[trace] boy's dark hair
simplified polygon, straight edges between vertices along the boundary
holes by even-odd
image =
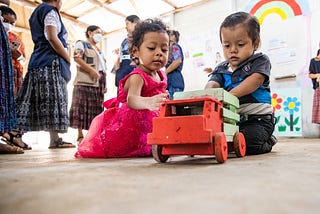
[[[224,21],[222,23],[220,27],[220,31],[219,33],[220,37],[220,41],[222,42],[221,33],[221,29],[224,28],[230,28],[234,27],[239,24],[241,24],[245,27],[246,27],[248,35],[252,40],[254,45],[255,44],[259,44],[260,42],[260,25],[256,17],[255,17],[248,13],[244,12],[236,12],[226,17]]]
[[[171,30],[169,31],[171,35],[172,34],[175,36],[177,44],[179,41],[180,33],[178,31],[174,30]]]
[[[142,44],[144,37],[145,34],[151,32],[161,32],[168,33],[168,29],[167,25],[163,23],[160,19],[147,19],[141,22],[136,25],[134,31],[133,31],[131,36],[128,38],[129,46],[129,50],[132,54],[133,47],[140,47],[141,43]]]
[[[3,16],[4,15],[12,15],[16,18],[14,19],[17,19],[17,16],[15,12],[10,8],[6,6],[2,5],[1,7],[0,5],[0,10]]]
[[[89,39],[89,36],[88,32],[91,32],[97,30],[95,29],[99,29],[101,28],[95,25],[91,25],[89,26],[88,26],[85,33],[87,39],[88,37]]]
[[[130,15],[126,17],[126,20],[131,22],[134,23],[138,23],[140,20],[140,18],[136,15]]]

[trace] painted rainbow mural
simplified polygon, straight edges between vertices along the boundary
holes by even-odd
[[[276,14],[278,15],[284,20],[291,17],[302,15],[309,14],[309,8],[307,0],[251,0],[245,9],[245,11],[257,17],[260,23],[261,24],[262,24],[264,20],[268,15],[272,14]]]

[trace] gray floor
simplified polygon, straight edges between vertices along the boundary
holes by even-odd
[[[184,156],[174,157],[166,164],[158,164],[151,158],[117,159],[75,159],[73,155],[76,149],[50,150],[43,148],[36,148],[21,155],[0,155],[0,213],[21,213],[25,214],[48,213],[155,213],[281,213],[319,213],[320,205],[320,139],[281,139],[272,152],[264,155],[236,158],[231,154],[225,164],[218,164],[213,157],[207,157],[197,156],[193,158]]]

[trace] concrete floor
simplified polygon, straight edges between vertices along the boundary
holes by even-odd
[[[236,158],[230,154],[226,163],[218,165],[213,157],[207,157],[197,156],[193,158],[184,156],[172,158],[168,164],[158,164],[151,158],[113,159],[75,159],[73,155],[77,149],[51,150],[41,147],[37,147],[20,155],[0,155],[0,214],[13,213],[31,214],[44,213],[78,213],[127,213],[151,214],[164,213],[252,213],[285,214],[304,213],[308,214],[319,213],[320,205],[320,139],[281,139],[272,152],[264,155]]]

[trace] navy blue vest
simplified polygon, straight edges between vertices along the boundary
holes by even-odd
[[[34,43],[34,50],[31,56],[30,61],[28,67],[29,69],[34,68],[43,67],[51,64],[54,59],[58,57],[58,55],[55,51],[51,46],[49,42],[45,37],[44,32],[44,20],[46,16],[51,10],[55,10],[58,13],[61,24],[61,30],[58,35],[59,38],[65,48],[67,48],[67,43],[64,37],[67,33],[66,29],[63,24],[60,16],[59,12],[56,7],[47,4],[47,3],[43,3],[37,7],[32,14],[29,20],[30,30],[31,28],[32,39]]]
[[[184,83],[184,79],[182,73],[183,65],[184,61],[184,57],[182,49],[180,45],[176,43],[175,45],[179,48],[181,55],[182,59],[181,57],[182,62],[176,69],[167,74],[167,89],[172,88],[178,88],[184,90],[185,85]],[[174,61],[173,57],[172,57],[168,59],[168,62],[165,67],[168,68],[173,61]]]

